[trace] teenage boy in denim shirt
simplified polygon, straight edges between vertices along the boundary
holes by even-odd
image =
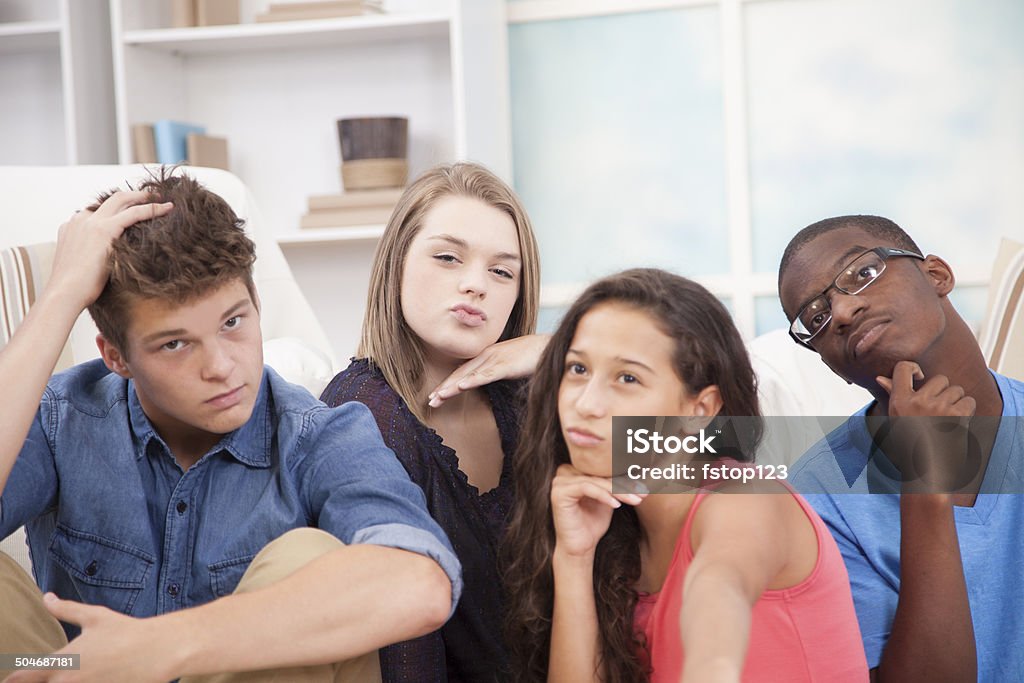
[[[0,652],[80,654],[79,680],[165,681],[176,677],[277,669],[246,680],[379,680],[375,649],[436,630],[444,623],[460,593],[460,569],[445,535],[425,511],[423,495],[383,443],[371,413],[358,403],[329,409],[263,365],[258,301],[251,274],[255,248],[227,203],[186,176],[152,178],[137,191],[112,193],[62,226],[52,276],[43,294],[0,356],[0,382],[9,398],[0,418],[0,538],[26,524],[38,590],[10,558],[0,556]],[[100,331],[97,341],[102,358],[49,378],[77,316],[87,305]],[[57,672],[22,672],[7,680],[46,680]]]

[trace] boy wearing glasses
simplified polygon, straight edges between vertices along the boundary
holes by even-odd
[[[821,221],[802,230],[790,241],[780,264],[779,293],[795,341],[815,353],[839,376],[868,390],[875,399],[809,451],[792,470],[792,479],[830,527],[846,562],[873,681],[985,681],[1024,680],[1024,543],[1018,541],[1024,528],[1024,497],[1004,494],[1024,492],[1024,433],[1017,418],[1024,410],[1024,383],[990,372],[972,332],[947,298],[956,282],[949,264],[935,255],[924,256],[912,239],[892,221],[875,216],[844,216]]]

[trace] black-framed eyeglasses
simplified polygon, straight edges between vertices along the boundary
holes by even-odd
[[[814,351],[809,342],[824,330],[832,319],[830,298],[826,295],[832,288],[849,295],[859,294],[885,271],[887,259],[894,257],[910,257],[924,260],[924,256],[908,250],[888,247],[877,247],[866,251],[848,263],[827,288],[800,309],[790,326],[789,335],[798,343]]]

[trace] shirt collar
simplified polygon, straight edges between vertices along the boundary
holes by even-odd
[[[265,367],[258,395],[249,420],[239,428],[227,434],[203,457],[223,450],[243,464],[258,468],[266,468],[270,466],[271,434],[271,418],[272,400],[270,396],[268,373]],[[166,452],[170,453],[168,446],[156,431],[142,407],[137,394],[133,380],[128,380],[128,408],[130,423],[133,431],[141,443],[135,454],[138,461],[146,451],[151,441],[156,440]]]

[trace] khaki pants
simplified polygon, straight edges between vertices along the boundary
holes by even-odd
[[[0,552],[0,653],[46,654],[62,648],[68,643],[59,622],[50,615],[43,605],[41,592],[32,580],[12,558]],[[290,531],[265,546],[251,563],[236,589],[236,593],[252,591],[272,584],[284,578],[314,559],[342,545],[340,541],[328,533],[312,528],[302,528]],[[381,679],[378,655],[376,651],[337,664],[184,678],[181,683],[378,683]],[[0,669],[0,681],[12,672]]]

